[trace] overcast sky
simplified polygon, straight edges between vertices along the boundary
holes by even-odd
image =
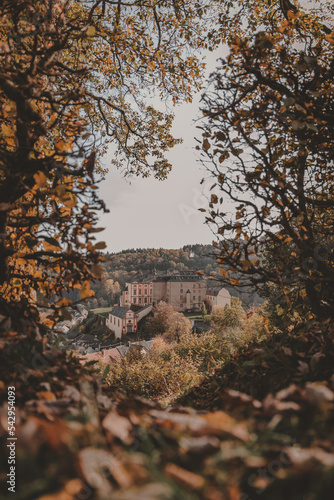
[[[208,205],[202,193],[207,193],[212,183],[207,182],[200,186],[201,179],[207,175],[197,160],[198,154],[195,150],[196,143],[194,137],[200,137],[200,132],[193,121],[199,116],[199,104],[200,94],[197,94],[191,104],[187,104],[174,108],[175,117],[173,128],[174,137],[183,137],[183,143],[174,147],[168,154],[168,158],[173,167],[166,181],[158,181],[153,178],[125,180],[120,172],[111,167],[105,179],[100,185],[100,193],[111,212],[101,217],[101,224],[107,229],[99,235],[107,244],[107,251],[114,252],[131,248],[179,248],[186,244],[211,243],[214,237],[211,231],[204,223],[205,215],[197,209]],[[208,55],[208,74],[215,68],[217,58],[224,55],[222,49]],[[104,166],[108,167],[112,156],[112,150],[103,159]]]
[[[208,189],[213,183],[209,181],[200,186],[201,179],[207,175],[197,160],[198,154],[194,149],[196,145],[194,136],[200,137],[200,132],[193,121],[200,116],[199,109],[200,92],[194,98],[193,103],[174,108],[175,116],[173,131],[175,137],[182,137],[185,141],[171,150],[167,156],[174,168],[166,181],[159,181],[152,178],[145,179],[135,178],[130,181],[123,178],[121,172],[112,167],[104,180],[100,185],[102,196],[111,212],[101,217],[101,224],[107,229],[99,236],[106,241],[108,251],[113,252],[131,248],[179,248],[186,244],[203,243],[211,243],[214,237],[208,226],[204,224],[205,215],[197,210],[201,207],[207,207],[207,202],[200,192],[208,193]],[[227,51],[222,48],[214,53],[209,53],[207,57],[207,75],[217,67],[216,60],[220,57],[224,57]],[[109,167],[112,156],[111,150],[104,158],[104,166]],[[302,0],[302,5],[314,8],[315,1]],[[229,210],[230,206],[224,206],[224,213]]]

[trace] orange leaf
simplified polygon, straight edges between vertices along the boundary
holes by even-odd
[[[44,187],[47,185],[47,179],[44,173],[40,171],[39,171],[33,176],[36,183],[39,188]]]
[[[83,284],[80,291],[80,295],[81,299],[84,299],[95,295],[94,291],[90,289],[90,284],[88,280],[84,280]]]
[[[37,394],[39,399],[50,400],[55,400],[56,398],[55,394],[49,391],[42,391]]]

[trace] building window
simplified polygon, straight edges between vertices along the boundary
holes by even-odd
[[[118,328],[120,325],[120,320],[118,318]]]
[[[147,294],[147,290],[146,288],[144,292],[145,294],[146,296]]]
[[[193,301],[197,300],[196,299],[195,295],[194,297],[193,295]]]
[[[180,292],[181,293],[183,293],[183,289],[181,287]]]
[[[139,299],[139,304],[143,303],[142,302],[141,296]]]
[[[137,293],[135,289],[133,292],[133,295],[137,295],[135,294]]]
[[[199,295],[198,300],[201,301],[201,296],[200,297]]]
[[[116,324],[116,318],[114,316],[114,324]]]
[[[180,295],[180,300],[183,300],[183,295]]]
[[[147,298],[145,296],[144,301],[144,303],[147,304]]]
[[[134,298],[133,301],[134,304],[136,304],[136,298]]]
[[[183,304],[180,304],[180,308],[183,308]]]
[[[152,298],[148,299],[150,300],[150,303],[152,303]]]

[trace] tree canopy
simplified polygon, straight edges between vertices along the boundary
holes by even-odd
[[[283,292],[297,294],[307,299],[314,315],[325,318],[332,314],[334,307],[333,231],[334,186],[333,181],[334,166],[333,159],[334,146],[333,125],[334,92],[333,85],[333,35],[317,14],[295,9],[286,12],[264,31],[259,26],[257,31],[242,38],[230,36],[230,54],[211,77],[211,86],[203,98],[203,111],[205,118],[202,147],[206,164],[216,181],[217,191],[213,190],[207,222],[214,224],[222,239],[220,261],[223,267],[220,273],[234,284],[262,285],[269,282],[279,285]],[[232,214],[223,209],[227,199],[233,200],[236,209]]]
[[[0,180],[0,284],[5,302],[25,297],[30,301],[37,289],[47,300],[73,288],[81,288],[81,299],[92,295],[88,280],[99,278],[103,272],[99,264],[104,243],[96,241],[98,211],[107,209],[97,194],[96,179],[101,168],[99,159],[109,141],[115,143],[113,165],[123,169],[125,174],[149,176],[152,172],[157,178],[164,179],[171,167],[164,155],[167,150],[178,142],[171,134],[172,113],[159,111],[152,104],[155,93],[161,101],[169,99],[174,103],[191,100],[192,91],[199,88],[203,66],[195,52],[205,45],[205,33],[209,28],[209,2],[200,6],[188,0],[134,2],[55,0],[5,1],[1,2],[0,59],[1,64],[0,81]],[[52,307],[65,307],[69,301],[60,298]],[[47,320],[52,325],[53,315]]]

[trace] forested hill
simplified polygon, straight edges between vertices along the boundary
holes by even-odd
[[[95,298],[90,299],[86,304],[88,308],[102,307],[106,307],[118,302],[120,293],[124,288],[126,282],[139,272],[154,272],[193,271],[203,271],[210,284],[215,285],[219,285],[219,265],[216,260],[217,249],[211,245],[205,245],[197,244],[195,245],[186,245],[179,249],[128,249],[118,253],[106,254],[107,260],[103,265],[104,271],[101,281],[93,284],[92,287],[95,292]],[[260,300],[258,296],[250,290],[240,290],[235,287],[231,286],[227,287],[232,295],[239,297],[242,301],[245,307],[258,304]]]
[[[124,250],[120,253],[108,254],[109,261],[106,266],[106,269],[112,271],[120,269],[124,269],[129,272],[146,271],[193,271],[202,270],[208,274],[218,270],[218,266],[216,261],[217,249],[210,245],[205,245],[198,244],[184,246],[179,249],[165,249],[161,248],[157,249],[132,249]]]

